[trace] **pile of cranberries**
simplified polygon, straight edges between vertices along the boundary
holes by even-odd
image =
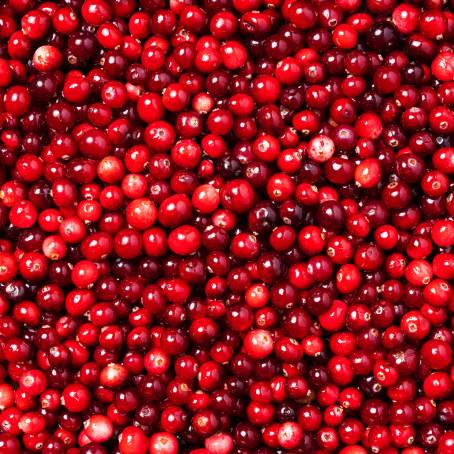
[[[0,0],[0,454],[454,454],[454,49],[454,2],[450,0],[154,0]]]

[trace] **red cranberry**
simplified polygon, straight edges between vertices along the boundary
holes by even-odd
[[[452,452],[452,348],[454,199],[450,177],[454,174],[453,16],[448,6],[437,0],[414,2],[339,0],[332,2],[213,0],[202,2],[136,0],[69,0],[64,3],[9,0],[0,7],[0,289],[0,452],[86,453],[210,453],[338,452],[342,454]]]

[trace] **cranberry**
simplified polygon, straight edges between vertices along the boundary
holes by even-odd
[[[112,435],[113,431],[112,424],[106,416],[100,415],[94,415],[89,418],[85,430],[85,434],[91,441],[98,442],[103,442],[108,440]]]
[[[124,0],[68,0],[63,3],[8,0],[0,8],[0,402],[0,452],[87,453],[207,453],[338,452],[342,454],[452,452],[454,441],[452,346],[454,202],[451,177],[454,173],[453,17],[448,5],[436,0],[413,2],[338,0],[330,2],[235,0],[180,1]]]
[[[119,436],[119,447],[120,451],[126,454],[130,454],[134,453],[141,454],[147,454],[149,451],[149,441],[144,433],[141,428],[130,426],[123,430]]]

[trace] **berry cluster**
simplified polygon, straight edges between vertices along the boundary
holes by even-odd
[[[454,454],[454,5],[452,0],[186,0],[4,0],[0,2],[0,454]]]

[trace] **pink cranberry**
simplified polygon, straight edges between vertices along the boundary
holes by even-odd
[[[99,443],[105,442],[111,438],[113,434],[113,427],[111,421],[106,417],[102,415],[94,415],[89,418],[86,423],[86,426],[84,430],[87,437],[92,441]]]
[[[332,139],[325,135],[320,135],[315,137],[308,143],[307,150],[309,158],[316,162],[321,163],[328,161],[334,154],[335,150],[335,145]]]

